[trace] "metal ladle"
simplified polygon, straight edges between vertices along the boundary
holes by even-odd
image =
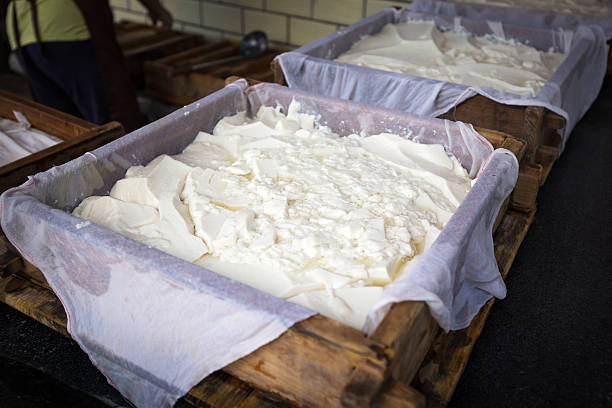
[[[220,64],[221,64],[245,58],[251,59],[256,58],[262,55],[267,51],[268,43],[266,34],[262,31],[254,31],[244,36],[239,45],[239,55],[196,64],[191,66],[191,70],[197,70]]]

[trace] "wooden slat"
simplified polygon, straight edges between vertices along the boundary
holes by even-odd
[[[46,289],[14,276],[10,276],[5,278],[0,278],[0,300],[19,311],[60,333],[65,336],[69,337],[66,327],[67,323],[66,316],[63,307],[58,299],[51,292]]]
[[[273,394],[263,392],[253,388],[246,383],[241,381],[222,371],[218,371],[213,373],[182,398],[190,404],[190,406],[208,408],[212,407],[219,408],[296,408],[296,405]]]
[[[444,114],[440,117],[447,119],[471,123],[476,126],[502,131],[515,137],[522,138],[524,127],[523,123],[524,119],[524,107],[500,104],[481,95],[475,95],[460,104],[455,108]]]
[[[475,126],[474,129],[491,143],[495,149],[500,148],[508,137],[509,135],[503,132],[491,129]]]
[[[151,61],[165,57],[174,54],[203,43],[204,39],[200,35],[172,30],[160,30],[154,27],[146,25],[134,23],[123,23],[115,24],[116,37],[125,59],[133,83],[138,88],[145,84],[144,69],[144,65],[147,61]]]
[[[96,127],[94,124],[60,111],[10,93],[0,90],[0,117],[16,120],[12,111],[18,111],[24,114],[33,127],[66,141],[70,140],[86,131]]]
[[[265,80],[271,79],[273,74],[270,70],[270,62],[282,50],[274,49],[268,50],[264,55],[251,59],[244,58],[199,69],[193,71],[193,66],[201,62],[210,62],[230,56],[239,56],[238,43],[226,40],[221,42],[204,45],[173,56],[161,59],[145,64],[146,94],[169,103],[184,105],[195,101],[225,86],[224,79],[230,76],[241,76],[254,79]]]
[[[386,384],[381,392],[374,401],[372,405],[373,408],[425,408],[426,404],[426,400],[424,396],[413,388],[395,381],[391,381]]]
[[[195,101],[224,87],[224,79],[206,74],[191,73],[183,75],[179,75],[170,79],[165,78],[163,74],[147,71],[146,78],[147,85],[145,93],[156,99],[169,103],[179,105],[186,105]]]
[[[166,32],[162,31],[157,33],[153,36],[149,37],[145,43],[130,46],[123,49],[123,53],[126,58],[130,58],[146,54],[154,53],[166,55],[171,55],[175,49],[177,50],[181,50],[196,44],[201,43],[202,40],[196,35],[176,32]]]
[[[545,108],[538,106],[529,106],[525,108],[524,125],[522,139],[526,141],[527,145],[527,150],[525,156],[525,161],[528,163],[535,164],[536,152],[541,143],[541,131],[544,118]]]
[[[108,124],[92,128],[65,142],[55,145],[36,153],[10,163],[0,168],[0,192],[4,191],[9,188],[19,185],[26,181],[28,176],[46,170],[55,165],[59,165],[112,141],[124,134],[122,126],[117,122],[110,122]]]
[[[543,145],[538,148],[536,152],[536,157],[535,162],[541,164],[542,168],[540,180],[540,185],[543,185],[547,178],[557,158],[560,150],[556,147]]]
[[[533,164],[521,163],[526,152],[527,146],[526,142],[517,139],[503,132],[480,128],[475,129],[492,144],[494,148],[504,148],[514,153],[520,163],[518,179],[507,204],[514,210],[520,211],[529,212],[535,209],[537,197],[542,178],[543,165],[537,164]],[[495,225],[498,225],[502,218],[498,217]],[[500,211],[501,216],[505,213]]]
[[[286,85],[286,81],[281,67],[279,62],[276,59],[271,62],[271,69],[273,73],[274,77],[274,82],[281,85]]]
[[[199,55],[208,53],[212,51],[230,46],[235,46],[235,43],[229,40],[222,40],[217,42],[205,44],[182,51],[150,62],[152,64],[162,70],[166,70],[170,77],[173,66],[178,62],[188,60]]]
[[[371,336],[373,340],[388,346],[387,355],[390,361],[393,378],[402,383],[409,384],[416,373],[432,342],[435,335],[439,329],[437,322],[432,317],[428,307],[424,302],[402,302],[392,306],[390,310]]]
[[[375,350],[382,349],[382,344],[371,348],[364,347],[364,343],[375,343],[365,338],[361,332],[321,316],[317,315],[295,325],[274,341],[224,368],[224,371],[258,388],[296,402],[301,405],[314,406],[339,406],[346,386],[354,379],[353,374],[356,370],[365,370],[372,387],[380,387],[385,378],[387,366],[386,358]],[[362,397],[371,399],[371,389],[363,389],[366,394]],[[324,331],[316,328],[321,324],[328,326]],[[353,335],[359,336],[359,340],[355,341]]]
[[[504,148],[513,152],[517,158],[521,163],[526,151],[526,143],[520,140],[516,139],[512,137],[507,137],[509,138],[505,138],[500,148]]]
[[[565,126],[565,119],[561,116],[551,111],[546,110],[543,122],[543,126],[549,129],[562,130]]]
[[[477,339],[481,332],[494,301],[492,298],[476,316],[468,328],[439,335],[434,342],[413,383],[414,388],[426,395],[428,407],[444,407],[450,400]],[[518,249],[532,222],[536,210],[528,214],[509,211],[495,234],[495,254],[503,279],[507,276]]]
[[[529,212],[534,211],[536,204],[536,200],[539,190],[542,170],[542,166],[538,164],[533,165],[531,164],[521,163],[519,169],[519,174],[515,188],[511,195],[511,205],[514,210]]]

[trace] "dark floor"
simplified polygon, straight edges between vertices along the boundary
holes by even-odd
[[[507,279],[508,297],[496,303],[477,342],[450,406],[454,408],[465,407],[612,407],[612,78],[608,76],[598,99],[573,132],[563,153],[540,192],[536,217],[520,249]]]
[[[508,296],[505,300],[496,302],[456,391],[450,407],[612,407],[612,78],[608,78],[598,100],[575,129],[563,155],[554,168],[539,197],[536,218],[518,254],[507,280]],[[109,385],[75,343],[0,303],[0,407],[75,407],[128,406],[127,402]]]

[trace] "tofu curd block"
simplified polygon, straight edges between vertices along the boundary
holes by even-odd
[[[463,2],[483,4],[494,6],[522,8],[566,13],[585,18],[605,18],[610,16],[611,8],[611,2],[607,0],[452,0],[456,2]]]
[[[394,134],[379,134],[367,137],[352,135],[341,137],[315,122],[315,116],[301,113],[299,104],[293,102],[285,115],[279,108],[261,107],[255,118],[250,118],[243,112],[220,120],[211,134],[201,132],[183,152],[175,156],[161,155],[148,164],[127,169],[126,177],[116,183],[107,197],[90,197],[83,201],[72,213],[137,240],[273,295],[305,306],[358,329],[364,325],[367,314],[386,286],[408,273],[414,259],[429,248],[471,188],[473,182],[459,162],[445,151],[443,146],[419,144]]]
[[[443,32],[438,29],[433,21],[409,21],[398,24],[388,24],[377,34],[364,37],[348,51],[338,57],[335,61],[471,86],[486,86],[520,95],[537,95],[540,90],[551,77],[565,58],[565,54],[553,52],[543,52],[524,44],[490,36],[479,37],[463,32]]]

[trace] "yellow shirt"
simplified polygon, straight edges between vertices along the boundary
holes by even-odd
[[[90,38],[90,34],[86,23],[80,10],[73,0],[36,0],[38,15],[38,24],[41,42],[62,41],[75,41],[86,40]],[[7,32],[12,49],[18,48],[14,37],[13,20],[13,7],[16,6],[17,14],[17,24],[19,29],[21,47],[36,42],[35,32],[34,31],[30,3],[26,0],[12,0],[7,10],[6,21]]]

